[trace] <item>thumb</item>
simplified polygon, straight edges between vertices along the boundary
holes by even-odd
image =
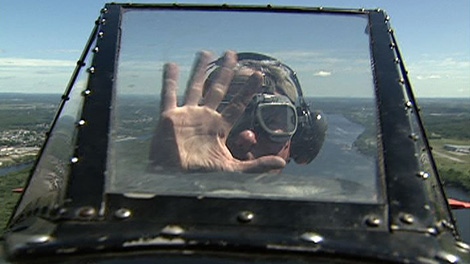
[[[283,169],[286,165],[286,161],[282,158],[278,156],[264,156],[258,158],[254,160],[241,161],[239,165],[240,171],[247,173],[257,173],[270,172],[268,171]]]

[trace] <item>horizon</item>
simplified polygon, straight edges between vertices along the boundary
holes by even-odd
[[[33,0],[25,0],[20,3],[13,1],[4,2],[0,11],[0,39],[0,93],[14,93],[59,94],[65,91],[84,46],[89,36],[98,15],[106,0],[86,0],[78,2],[54,0],[45,5]],[[470,98],[470,14],[470,0],[456,0],[451,2],[444,0],[430,0],[423,4],[401,0],[387,2],[364,0],[351,0],[346,3],[340,0],[311,0],[275,0],[270,3],[274,6],[317,6],[343,8],[361,7],[367,9],[383,8],[391,18],[391,25],[395,32],[399,47],[405,62],[414,94],[418,98]],[[265,5],[264,0],[238,0],[233,4],[250,5]],[[167,1],[155,0],[141,0],[140,3],[162,3]],[[221,4],[228,1],[214,0],[210,4]],[[29,36],[35,41],[25,41],[25,36]],[[197,0],[188,0],[184,3],[197,3]],[[23,21],[19,27],[18,21]],[[59,28],[57,21],[61,24]]]
[[[57,96],[61,97],[64,93],[57,93],[59,92],[54,93],[48,92],[35,93],[29,92],[6,92],[0,91],[0,95],[19,95],[32,96],[36,95],[49,96]],[[353,100],[360,99],[370,99],[370,97],[361,97],[339,96],[319,96],[311,95],[309,96],[304,96],[304,98],[311,98],[334,99],[349,99]],[[470,97],[441,97],[443,96],[437,97],[418,97],[414,94],[416,99],[418,100],[427,99],[437,99],[461,100],[463,101],[468,99],[470,103]],[[126,94],[126,96],[136,96],[147,97],[148,99],[149,94]],[[178,95],[178,98],[182,98],[185,96],[183,95]],[[6,99],[4,98],[0,98],[0,101]],[[159,94],[155,94],[155,96],[159,96]],[[62,99],[58,97],[59,101]]]

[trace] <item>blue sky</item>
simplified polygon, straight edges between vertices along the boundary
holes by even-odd
[[[91,0],[70,1],[66,0],[50,0],[46,1],[26,0],[0,0],[0,92],[15,92],[62,93],[70,77],[100,10],[107,1]],[[395,30],[415,92],[418,97],[451,97],[470,98],[470,0],[418,0],[412,1],[398,0],[380,1],[368,0],[290,1],[284,0],[274,1],[256,1],[234,1],[238,4],[260,4],[314,6],[358,8],[384,8],[391,17],[391,25]],[[231,1],[213,1],[209,3],[222,3]],[[187,0],[180,3],[192,3],[196,2]],[[154,2],[171,2],[169,1],[150,1]]]

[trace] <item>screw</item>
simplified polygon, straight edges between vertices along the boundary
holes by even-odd
[[[316,244],[321,243],[323,241],[323,237],[320,235],[316,233],[312,232],[308,232],[301,235],[301,239],[308,242],[312,242]]]
[[[30,237],[30,240],[26,243],[31,244],[42,244],[47,242],[50,241],[51,237],[47,235],[38,235]]]
[[[254,214],[252,212],[248,211],[244,211],[240,212],[237,218],[239,222],[246,223],[251,222],[254,218]]]
[[[441,251],[442,252],[438,252],[438,254],[436,256],[437,259],[443,260],[448,262],[449,263],[454,264],[452,263],[457,263],[459,262],[459,258],[458,257],[447,252]]]
[[[410,139],[414,140],[412,141],[416,141],[420,138],[419,137],[417,134],[413,133],[409,136],[410,138]]]
[[[430,174],[424,171],[420,171],[417,175],[419,177],[424,179],[428,179],[430,175]]]
[[[366,219],[366,224],[371,227],[378,227],[381,223],[381,219],[376,216],[368,216]]]
[[[411,101],[407,101],[406,103],[405,101],[405,107],[408,109],[412,108],[413,105]]]
[[[179,236],[184,233],[184,229],[179,226],[175,225],[168,225],[163,228],[160,233],[163,235],[170,236]]]
[[[129,209],[123,208],[118,209],[115,213],[114,216],[119,219],[125,219],[130,217],[131,215],[131,211]]]
[[[455,243],[458,248],[467,253],[470,253],[470,245],[467,244],[461,241],[458,241]]]
[[[96,214],[96,210],[92,207],[82,207],[77,210],[77,215],[80,217],[86,218],[90,218],[94,216]]]
[[[405,214],[407,213],[400,215],[400,220],[404,223],[409,224],[413,224],[414,220],[414,217],[410,214]]]

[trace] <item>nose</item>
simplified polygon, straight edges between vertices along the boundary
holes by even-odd
[[[245,151],[249,151],[252,146],[256,144],[257,144],[257,140],[256,135],[252,130],[244,130],[239,133],[237,138],[235,142],[238,147],[242,150]]]

